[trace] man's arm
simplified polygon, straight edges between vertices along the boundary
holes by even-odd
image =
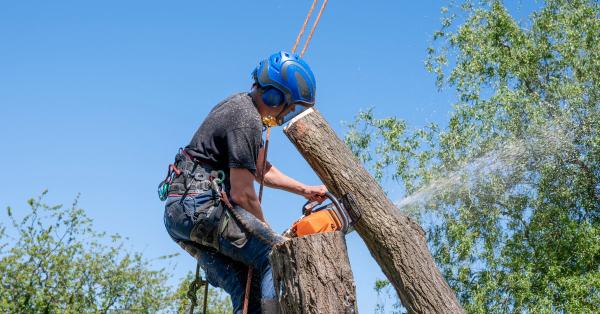
[[[255,177],[248,169],[242,168],[230,168],[230,179],[231,189],[230,193],[234,202],[252,214],[260,220],[266,222],[257,196],[254,187],[254,181]]]
[[[310,186],[304,184],[286,175],[274,166],[268,162],[267,162],[265,178],[264,179],[264,184],[269,187],[283,190],[303,196],[310,200],[314,200],[323,201],[324,197],[322,196],[328,191],[324,185]],[[257,165],[256,178],[255,176],[256,181],[260,182],[263,166],[264,149],[261,148]]]

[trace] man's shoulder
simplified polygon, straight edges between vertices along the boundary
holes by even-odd
[[[244,127],[261,128],[262,124],[260,116],[249,93],[237,93],[228,97],[217,106],[230,117],[230,126],[235,128],[238,127]]]
[[[220,104],[226,104],[230,107],[254,107],[254,105],[251,96],[247,93],[236,93],[229,96],[223,100]]]

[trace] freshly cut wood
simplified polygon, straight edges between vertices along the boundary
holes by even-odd
[[[341,232],[326,232],[298,238],[293,238],[275,246],[270,257],[273,273],[273,277],[281,309],[282,314],[297,313],[357,313],[355,285],[347,254],[346,244],[344,236]]]
[[[424,231],[415,221],[400,213],[394,205],[387,197],[381,187],[340,139],[318,111],[310,108],[295,118],[284,128],[284,132],[315,171],[322,181],[333,194],[340,196],[350,193],[355,201],[355,209],[362,210],[362,217],[355,228],[366,244],[370,252],[396,290],[402,303],[409,313],[464,313],[455,295],[436,266],[427,246]]]

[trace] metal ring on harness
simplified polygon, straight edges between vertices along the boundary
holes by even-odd
[[[224,171],[222,170],[217,170],[217,177],[214,179],[216,180],[218,184],[223,184],[226,176]]]
[[[197,172],[193,174],[193,179],[198,181],[202,181],[210,179],[209,178],[208,179],[204,173]]]

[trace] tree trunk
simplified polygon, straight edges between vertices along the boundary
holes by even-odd
[[[270,257],[273,273],[273,277],[282,313],[357,313],[355,286],[347,254],[345,238],[341,232],[326,232],[298,238],[293,238],[275,246]]]
[[[381,188],[344,143],[338,138],[332,128],[316,110],[309,109],[295,118],[284,128],[284,132],[315,171],[327,187],[334,195],[341,196],[349,193],[354,197],[356,209],[362,211],[362,216],[355,228],[366,244],[370,252],[396,290],[402,303],[409,313],[462,313],[463,311],[454,293],[450,288],[436,266],[427,246],[424,232],[418,224],[407,216],[400,213]]]

